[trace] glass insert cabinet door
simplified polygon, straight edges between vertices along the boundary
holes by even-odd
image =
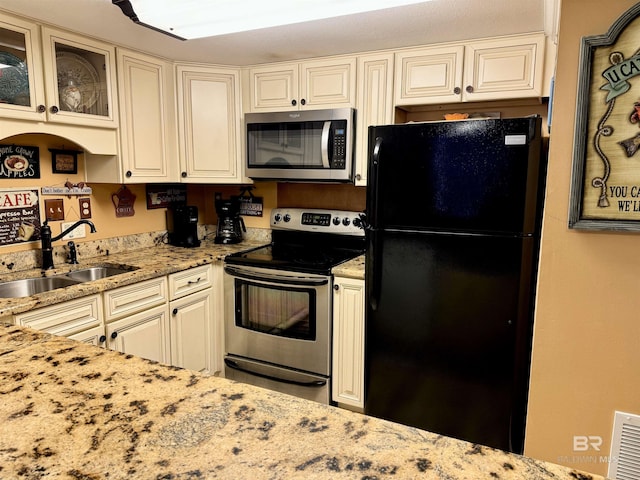
[[[48,105],[48,120],[85,125],[90,124],[98,126],[116,126],[117,120],[115,96],[115,52],[113,47],[65,32],[43,27],[43,40],[44,50],[43,61],[45,69],[45,88]]]
[[[85,37],[39,25],[4,13],[0,19],[0,119],[16,118],[20,119],[112,128],[116,128],[118,124],[116,87],[115,48],[110,45]]]
[[[40,55],[40,43],[39,26],[8,15],[3,15],[0,19],[0,116],[12,118],[40,120],[44,120],[44,88],[42,72],[42,63]]]

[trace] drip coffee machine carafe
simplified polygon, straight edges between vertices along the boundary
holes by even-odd
[[[242,242],[243,237],[243,231],[247,232],[243,220],[240,216],[240,203],[237,197],[226,200],[222,199],[221,193],[215,193],[215,206],[218,218],[216,236],[214,240],[215,244],[230,244]]]

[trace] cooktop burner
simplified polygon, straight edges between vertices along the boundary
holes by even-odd
[[[272,236],[272,244],[230,255],[225,259],[228,264],[244,265],[312,273],[330,274],[331,269],[335,266],[360,255],[365,252],[365,237],[362,213],[347,211],[329,211],[314,209],[290,209],[274,209],[271,214]]]

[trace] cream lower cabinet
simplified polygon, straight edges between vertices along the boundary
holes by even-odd
[[[183,183],[243,183],[244,179],[241,159],[242,143],[240,80],[240,69],[181,64],[176,67],[177,83],[179,157],[181,170],[180,176]]]
[[[169,275],[169,287],[171,300],[169,304],[171,329],[171,364],[181,367],[209,374],[215,373],[219,367],[216,363],[216,335],[214,317],[212,266],[206,265]]]
[[[406,49],[396,52],[395,65],[394,101],[396,106],[495,100],[538,97],[542,95],[544,81],[543,76],[545,38],[543,32],[459,43]]]
[[[340,277],[336,277],[334,281],[332,365],[332,400],[338,403],[361,409],[364,408],[364,354],[365,284],[364,280]]]
[[[168,297],[167,278],[163,277],[156,278],[110,290],[104,292],[104,308],[105,324],[107,347],[124,353],[132,354],[163,363],[170,363],[170,327],[167,301]]]
[[[104,335],[102,297],[100,293],[41,308],[14,316],[14,323],[20,325],[32,328],[56,335],[67,336],[98,344],[100,337]],[[85,332],[92,330],[91,335],[84,336]],[[92,336],[96,336],[95,340],[88,340]]]

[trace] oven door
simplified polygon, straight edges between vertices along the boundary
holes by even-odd
[[[331,299],[330,291],[332,281],[330,276],[281,271],[267,268],[227,265],[225,269],[225,338],[227,354],[260,361],[326,376],[330,374]]]

